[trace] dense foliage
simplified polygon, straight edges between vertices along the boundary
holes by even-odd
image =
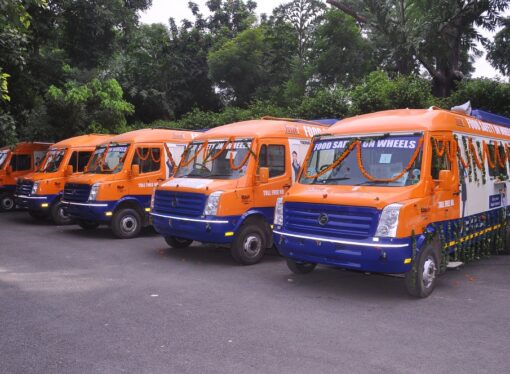
[[[474,42],[479,41],[487,48],[489,61],[504,75],[510,75],[508,19],[502,17],[509,2],[501,0],[478,1],[432,0],[379,1],[357,0],[291,0],[275,8],[271,15],[257,16],[255,0],[208,0],[204,9],[189,1],[192,18],[178,23],[170,17],[168,24],[140,24],[139,13],[151,7],[151,0],[0,0],[0,145],[12,143],[18,140],[56,140],[78,134],[93,132],[117,133],[140,127],[159,126],[190,128],[208,128],[231,122],[266,116],[313,118],[336,118],[393,108],[421,108],[433,105],[447,107],[471,100],[474,106],[510,116],[510,83],[485,79],[471,79],[473,57],[480,55]],[[480,33],[482,29],[493,30],[502,25],[493,42],[486,39]]]

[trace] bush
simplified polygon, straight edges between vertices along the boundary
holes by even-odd
[[[349,92],[342,89],[335,89],[331,90],[327,89],[318,90],[313,96],[305,97],[295,111],[295,117],[312,120],[314,119],[327,118],[344,118],[348,115],[350,104]]]
[[[449,107],[462,104],[470,100],[473,108],[480,109],[505,116],[510,117],[510,83],[506,83],[496,80],[482,78],[482,79],[465,80],[460,83],[458,89],[449,98],[445,100],[445,104]]]
[[[409,108],[425,108],[433,105],[434,101],[432,94],[430,82],[420,77],[414,76],[400,76],[392,79],[385,73],[381,71],[377,71],[369,74],[362,83],[354,88],[352,94],[352,105],[350,113],[354,115],[374,112],[383,110]]]

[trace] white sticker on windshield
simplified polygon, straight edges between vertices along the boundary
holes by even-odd
[[[226,155],[226,158],[231,158],[231,156],[234,160],[237,154],[237,151],[228,151]]]
[[[387,164],[391,163],[392,154],[381,154],[379,162],[381,164]]]

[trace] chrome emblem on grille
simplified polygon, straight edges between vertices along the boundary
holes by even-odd
[[[319,216],[318,221],[319,225],[324,226],[329,222],[329,218],[327,214],[325,213],[321,213]]]

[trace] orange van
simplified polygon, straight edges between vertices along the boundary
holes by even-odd
[[[319,123],[293,120],[266,118],[221,126],[210,130],[197,137],[187,148],[175,176],[157,188],[153,200],[151,213],[153,225],[171,247],[187,247],[194,241],[230,245],[232,258],[243,264],[255,264],[262,258],[266,249],[272,246],[271,229],[275,202],[291,185],[300,167],[312,136],[321,132],[324,126]]]
[[[72,175],[83,172],[96,146],[112,136],[108,135],[83,135],[61,141],[51,146],[37,171],[22,178],[18,179],[16,190],[16,202],[19,207],[26,210],[33,218],[40,219],[50,216],[57,225],[69,224],[71,220],[64,212],[61,200],[65,183]]]
[[[6,147],[0,148],[0,211],[11,211],[16,207],[15,200],[16,181],[17,179],[35,171],[38,167],[41,161],[45,156],[47,150],[52,143],[30,142],[22,142],[13,147]]]
[[[142,129],[115,136],[97,147],[84,174],[71,178],[65,186],[64,201],[67,213],[84,229],[93,229],[102,224],[109,224],[114,234],[119,238],[132,238],[138,235],[142,227],[149,224],[148,214],[152,192],[158,183],[163,181],[173,174],[175,165],[179,163],[182,154],[187,145],[198,133],[187,131],[164,129]]]
[[[365,272],[399,274],[404,276],[408,292],[413,296],[426,297],[433,291],[439,275],[449,268],[497,253],[510,251],[510,231],[507,192],[510,182],[510,119],[478,110],[462,112],[431,108],[427,110],[397,110],[374,113],[347,119],[329,129],[328,133],[314,138],[297,183],[277,202],[274,221],[274,242],[280,253],[287,258],[288,267],[295,273],[309,273],[319,264]]]

